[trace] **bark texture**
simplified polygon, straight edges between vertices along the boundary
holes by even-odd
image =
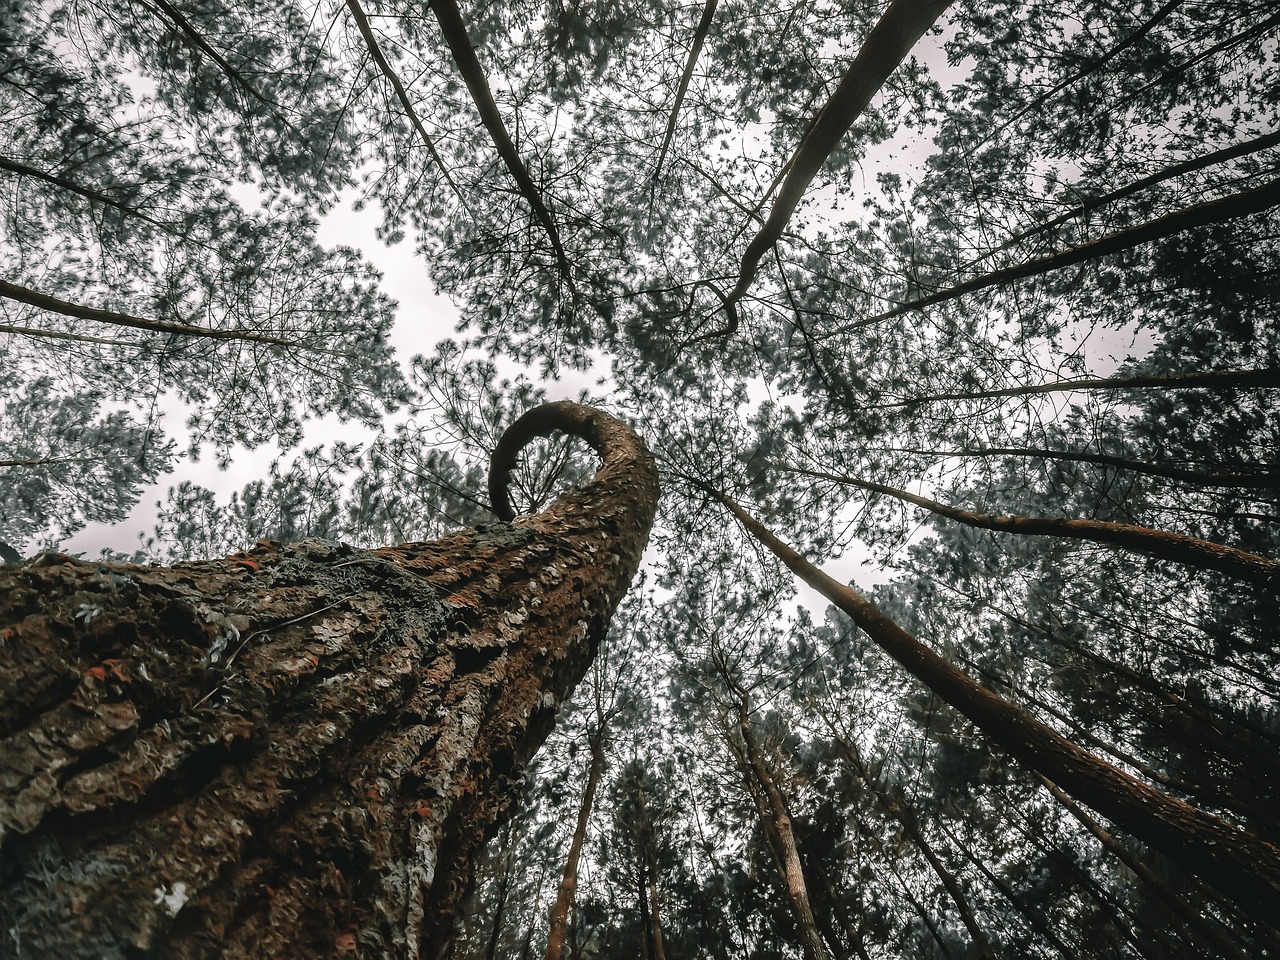
[[[586,407],[556,403],[527,414],[513,429],[527,441],[529,424],[581,434],[604,455],[596,477],[542,514],[465,531],[442,540],[367,551],[340,544],[264,542],[235,557],[162,568],[84,563],[56,553],[0,570],[0,919],[4,955],[112,958],[435,956],[445,945],[477,851],[503,812],[523,766],[551,729],[558,706],[579,680],[640,561],[659,492],[654,460],[631,430]]]

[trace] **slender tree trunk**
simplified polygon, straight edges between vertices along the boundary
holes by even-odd
[[[10,949],[31,957],[308,958],[374,954],[387,958],[437,956],[447,944],[475,855],[508,803],[523,766],[551,729],[556,709],[582,675],[641,558],[658,493],[655,463],[631,430],[589,408],[559,403],[522,417],[498,446],[504,451],[554,427],[581,435],[604,454],[596,478],[542,514],[438,540],[370,551],[316,541],[287,545],[268,541],[230,558],[159,568],[86,563],[53,553],[0,571],[0,924]]]
[[[857,747],[843,736],[835,735],[835,741],[854,769],[882,806],[900,825],[924,857],[947,891],[973,941],[977,955],[984,960],[994,960],[994,955],[985,932],[978,923],[973,910],[958,880],[940,859],[920,829],[915,815],[902,807],[866,766]]]
[[[830,154],[915,44],[932,26],[952,0],[892,0],[862,46],[830,97],[813,118],[789,162],[785,178],[767,219],[744,251],[735,288],[723,299],[727,322],[723,329],[694,338],[693,342],[730,336],[736,331],[738,323],[736,305],[748,292],[757,274],[761,260],[777,243],[800,202]]]
[[[731,499],[717,492],[713,493],[743,524],[753,537],[769,548],[798,576],[841,609],[886,652],[943,699],[976,724],[990,740],[1189,871],[1212,883],[1264,923],[1280,906],[1280,849],[1240,828],[1166,794],[1095,757],[1022,710],[977,683],[915,639],[854,590],[829,577],[772,534]]]
[[[1064,267],[1087,262],[1127,250],[1189,230],[1266,211],[1280,203],[1280,177],[1251,189],[1201,203],[1047,256],[990,272],[920,298],[901,304],[874,316],[842,325],[823,334],[824,338],[848,335],[851,331],[931,306],[949,302],[967,294],[1055,271]]]
[[[493,911],[491,930],[485,955],[486,960],[497,960],[497,948],[500,941],[507,901],[511,885],[511,858],[509,852],[503,859],[503,869],[498,879],[497,901]]]
[[[832,954],[822,937],[813,912],[806,879],[786,800],[763,760],[750,725],[749,703],[746,693],[739,688],[735,691],[739,697],[738,716],[738,732],[742,742],[740,765],[749,782],[754,779],[768,807],[760,811],[764,832],[775,852],[789,906],[800,932],[802,945],[807,960],[832,960]]]
[[[973,527],[1023,535],[1036,535],[1098,542],[1191,566],[1215,570],[1263,585],[1280,584],[1280,562],[1244,551],[1185,535],[1128,524],[1104,521],[1013,516],[996,516],[971,512],[885,485],[839,474],[793,468],[792,472],[887,495]]]
[[[956,848],[962,850],[970,861],[1018,912],[1036,932],[1049,941],[1065,960],[1076,960],[1077,952],[1068,947],[1053,929],[1048,920],[1040,911],[1029,904],[1013,890],[1009,883],[989,868],[983,859],[962,843],[950,832],[944,824],[940,822],[939,827],[948,837]]]
[[[602,726],[589,738],[590,758],[587,780],[556,901],[551,912],[547,945],[544,956],[545,960],[560,960],[564,946],[569,913],[575,897],[578,863],[585,838],[594,798],[603,767],[604,757],[603,741],[604,731]]]

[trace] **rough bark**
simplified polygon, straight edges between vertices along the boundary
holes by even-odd
[[[584,435],[604,456],[595,478],[540,515],[459,533],[439,541],[362,551],[342,544],[265,542],[232,557],[162,568],[86,563],[56,553],[0,570],[0,921],[7,947],[26,957],[432,957],[446,945],[476,852],[504,810],[524,764],[551,729],[557,707],[579,680],[640,561],[659,492],[653,458],[629,429],[585,407],[557,403],[534,411],[512,429],[527,437],[527,421]]]
[[[803,580],[847,614],[878,646],[978,727],[993,742],[1188,871],[1215,885],[1261,923],[1274,916],[1280,904],[1280,849],[1245,830],[1150,786],[1087,752],[1051,728],[984,687],[918,641],[856,591],[825,574],[760,524],[730,497],[713,492],[751,534]]]

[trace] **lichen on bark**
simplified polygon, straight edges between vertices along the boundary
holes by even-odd
[[[501,815],[527,761],[551,729],[556,709],[579,680],[639,564],[659,492],[653,459],[629,429],[587,407],[555,403],[516,426],[517,447],[541,432],[562,428],[583,436],[604,454],[597,477],[539,515],[465,531],[439,541],[364,551],[337,543],[263,544],[233,557],[162,568],[87,563],[54,553],[0,574],[0,955],[79,957],[407,957],[435,955],[446,943],[477,852]]]

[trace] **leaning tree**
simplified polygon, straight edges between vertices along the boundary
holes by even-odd
[[[491,497],[502,521],[435,541],[364,550],[332,542],[262,542],[242,554],[167,568],[87,563],[53,552],[2,570],[0,779],[0,918],[9,948],[21,956],[198,957],[434,956],[446,945],[474,858],[519,785],[523,766],[551,729],[558,707],[580,679],[640,562],[659,494],[654,460],[630,428],[591,408],[564,402],[535,407],[504,434],[491,462]],[[603,457],[595,477],[542,513],[515,520],[506,488],[522,446],[553,429],[581,436]]]

